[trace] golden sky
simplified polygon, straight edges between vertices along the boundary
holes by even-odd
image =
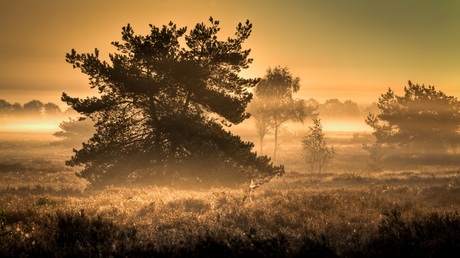
[[[79,52],[91,52],[96,48],[100,49],[103,57],[116,50],[109,43],[120,40],[121,28],[129,22],[137,33],[147,34],[149,30],[148,24],[161,26],[173,20],[178,26],[192,27],[199,22],[207,22],[210,15],[220,21],[222,39],[232,35],[238,22],[243,22],[248,18],[253,24],[253,34],[244,46],[252,49],[253,66],[243,75],[261,78],[268,67],[279,65],[289,67],[292,73],[301,78],[301,91],[297,97],[317,99],[321,101],[331,98],[350,99],[360,103],[374,102],[390,87],[399,92],[411,80],[415,83],[435,86],[449,95],[460,97],[460,1],[454,0],[433,1],[429,0],[351,0],[347,1],[337,0],[251,0],[203,0],[199,1],[145,0],[130,1],[102,0],[16,0],[0,2],[0,21],[2,25],[0,45],[0,99],[23,104],[33,98],[60,104],[60,95],[64,91],[73,96],[86,96],[90,93],[87,78],[65,62],[65,54],[74,48]]]

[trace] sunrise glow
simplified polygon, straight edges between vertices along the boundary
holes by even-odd
[[[3,1],[0,5],[0,19],[5,26],[0,44],[0,97],[9,101],[22,103],[34,99],[58,103],[63,90],[73,95],[86,96],[91,93],[87,88],[88,79],[65,62],[65,55],[73,48],[82,53],[91,52],[97,47],[104,58],[116,50],[109,42],[120,41],[120,29],[130,22],[136,33],[145,34],[149,32],[149,23],[159,27],[172,21],[180,27],[186,26],[190,29],[197,23],[206,22],[211,15],[220,22],[222,39],[232,35],[237,24],[248,19],[254,24],[252,35],[244,44],[245,48],[251,49],[251,56],[254,60],[248,69],[242,71],[243,77],[262,77],[267,68],[279,65],[289,67],[293,74],[300,77],[302,86],[298,96],[306,99],[313,98],[323,101],[332,98],[349,99],[365,104],[376,102],[379,96],[390,87],[396,88],[404,86],[407,80],[436,86],[451,95],[460,97],[460,77],[458,70],[460,35],[456,32],[460,26],[460,1],[450,1],[439,3],[435,1],[387,1],[383,2],[365,1],[288,1],[251,1],[243,4],[238,1],[176,1],[172,4],[166,1],[138,1],[134,4],[128,4],[124,1],[86,1],[76,4],[65,1],[50,0],[45,3],[40,1]]]
[[[3,121],[0,125],[0,132],[15,132],[13,131],[22,132],[48,132],[53,133],[59,130],[59,125],[62,119],[46,119],[37,118],[33,119],[26,119]]]
[[[371,132],[372,128],[367,125],[364,121],[352,120],[323,120],[325,121],[321,121],[321,122],[323,126],[323,130],[327,132]]]

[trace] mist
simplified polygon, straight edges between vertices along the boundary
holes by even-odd
[[[373,153],[362,146],[371,146],[376,139],[366,122],[364,112],[349,116],[327,113],[314,116],[321,119],[327,145],[335,149],[335,157],[323,169],[321,173],[310,171],[300,141],[308,133],[313,117],[309,117],[302,123],[289,122],[281,129],[277,162],[285,166],[286,172],[283,176],[274,178],[268,183],[257,185],[245,180],[231,180],[225,185],[201,173],[207,169],[203,161],[189,166],[191,175],[178,177],[168,184],[152,181],[137,182],[128,180],[123,184],[97,188],[80,175],[81,167],[69,167],[64,164],[73,155],[72,148],[81,148],[82,143],[90,138],[94,132],[91,121],[81,121],[61,115],[56,117],[28,116],[4,118],[0,124],[0,215],[1,229],[0,254],[5,257],[18,254],[38,252],[51,255],[92,254],[94,244],[102,254],[126,254],[185,255],[225,253],[229,255],[262,253],[264,257],[317,253],[351,257],[406,252],[392,247],[396,243],[418,243],[412,251],[421,256],[427,242],[459,235],[460,218],[457,212],[460,207],[460,174],[457,162],[444,162],[444,158],[427,164],[415,159],[387,159],[379,171],[370,170]],[[246,141],[254,142],[254,151],[259,149],[254,123],[251,118],[241,124],[227,128]],[[403,237],[399,231],[390,237],[381,230],[413,230],[412,227],[426,231],[429,235],[410,234]],[[264,156],[273,153],[273,136],[269,133],[265,138]],[[55,134],[63,131],[62,122],[82,134]],[[445,250],[457,250],[457,246],[443,244],[436,247]],[[454,224],[443,227],[447,221]],[[7,240],[10,236],[17,240]]]

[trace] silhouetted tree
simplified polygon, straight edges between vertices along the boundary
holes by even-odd
[[[88,140],[95,132],[94,122],[89,119],[79,119],[69,118],[69,120],[61,122],[59,126],[62,131],[55,132],[53,135],[61,139],[57,143],[68,146],[77,147]]]
[[[313,110],[311,116],[316,117],[319,115],[318,112],[317,113],[320,104],[316,99],[312,98],[309,99],[305,102],[307,106],[308,106]]]
[[[250,50],[242,50],[242,44],[251,35],[252,25],[248,20],[245,24],[238,24],[234,38],[229,37],[226,41],[218,41],[219,22],[210,18],[210,27],[200,22],[186,35],[186,28],[178,28],[172,22],[160,28],[152,25],[150,35],[136,35],[129,24],[122,29],[122,42],[112,42],[118,51],[110,55],[110,62],[100,60],[97,48],[93,54],[79,54],[74,50],[65,56],[68,62],[89,76],[91,88],[98,88],[101,97],[73,98],[64,93],[62,99],[79,113],[95,121],[96,133],[66,164],[73,166],[86,165],[82,176],[92,181],[109,181],[110,177],[120,180],[151,177],[168,180],[176,175],[184,175],[188,170],[193,176],[210,175],[220,178],[230,174],[233,181],[243,171],[251,178],[263,180],[284,172],[283,167],[273,167],[267,157],[259,157],[251,151],[253,145],[228,132],[224,127],[239,123],[249,117],[245,110],[253,95],[247,90],[254,86],[259,80],[241,78],[238,74],[253,61],[249,58]],[[181,46],[181,38],[185,35],[185,46]]]
[[[380,110],[376,102],[371,103],[368,107],[367,105],[362,111],[362,113],[366,115],[366,116],[370,113],[375,114],[375,115],[380,113]]]
[[[33,100],[28,102],[24,104],[24,108],[21,104],[17,103],[12,104],[6,101],[7,100],[0,99],[0,116],[8,116],[29,115],[40,116],[44,114],[47,115],[58,115],[62,113],[58,105],[51,102],[44,104],[39,100]]]
[[[326,165],[334,157],[335,151],[333,147],[327,147],[326,139],[324,134],[322,130],[320,119],[313,119],[314,125],[310,127],[306,135],[302,139],[302,144],[306,163],[308,164],[311,172],[312,172],[316,169],[320,174],[325,164]]]
[[[0,118],[2,117],[6,117],[12,115],[13,109],[13,105],[5,100],[4,99],[0,99]]]
[[[23,107],[22,105],[18,103],[14,103],[13,105],[12,103],[12,113],[15,115],[19,114],[23,112]]]
[[[371,172],[381,172],[383,168],[383,162],[385,158],[385,151],[383,147],[382,149],[382,144],[378,143],[375,143],[371,144],[363,144],[363,149],[367,151],[369,153],[369,157],[367,163],[367,169]]]
[[[39,100],[31,100],[23,105],[23,110],[26,115],[41,116],[44,108],[44,104]]]
[[[47,102],[49,103],[44,104],[43,109],[45,115],[52,116],[60,115],[62,112],[59,106],[58,105],[51,102]]]
[[[343,102],[337,99],[328,99],[324,103],[319,105],[319,112],[322,117],[356,117],[360,115],[360,111],[358,105],[354,102],[350,100],[347,100]]]
[[[258,98],[254,98],[251,102],[248,107],[248,111],[250,112],[255,124],[255,125],[259,139],[259,151],[262,156],[263,153],[263,142],[266,135],[272,130],[271,125],[270,117],[266,115],[266,108],[263,101]]]
[[[357,103],[353,101],[349,100],[345,100],[343,103],[343,112],[345,116],[349,116],[351,117],[355,116],[355,117],[360,115],[360,111]]]
[[[255,98],[250,107],[250,111],[255,119],[261,145],[264,137],[268,130],[273,130],[275,143],[273,157],[275,161],[278,147],[278,137],[281,126],[288,121],[297,121],[302,122],[306,117],[314,112],[314,107],[306,105],[306,100],[294,99],[292,95],[300,89],[300,78],[293,76],[287,67],[278,67],[268,69],[265,75],[257,85],[255,89]]]
[[[365,122],[374,129],[373,133],[376,138],[376,143],[386,146],[396,147],[401,150],[408,156],[416,157],[421,156],[425,157],[437,154],[444,155],[448,149],[455,151],[460,143],[460,103],[454,96],[448,96],[443,92],[435,90],[435,86],[427,86],[415,84],[409,81],[408,86],[404,88],[404,96],[397,96],[391,88],[386,93],[381,95],[377,104],[381,112],[377,115],[370,113]]]

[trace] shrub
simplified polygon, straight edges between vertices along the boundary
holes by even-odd
[[[379,229],[376,235],[370,239],[369,244],[364,248],[363,253],[357,256],[378,257],[456,257],[460,248],[460,217],[457,212],[440,214],[438,213],[431,213],[427,215],[416,217],[409,221],[403,219],[400,211],[393,210],[385,213],[385,217],[380,224]]]

